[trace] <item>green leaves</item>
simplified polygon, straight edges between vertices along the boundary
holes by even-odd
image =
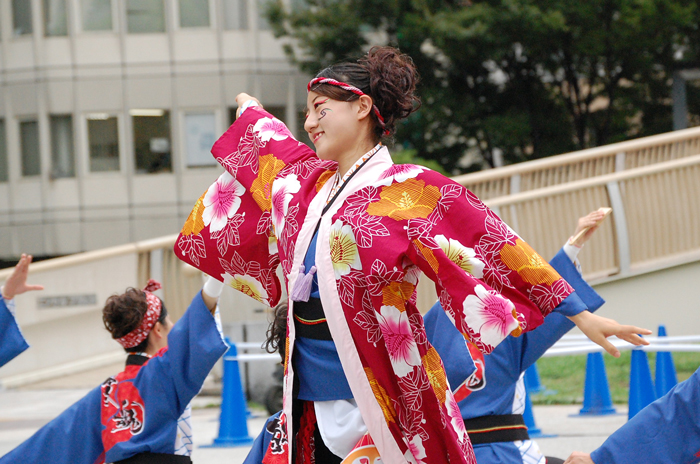
[[[290,39],[288,53],[301,69],[311,74],[338,60],[356,59],[373,44],[393,44],[413,58],[423,79],[418,91],[425,105],[399,128],[397,141],[424,158],[436,160],[451,174],[492,165],[494,151],[501,151],[507,163],[536,158],[671,129],[670,76],[679,66],[700,66],[700,13],[696,0],[588,0],[580,3],[569,0],[294,0],[291,12],[278,0],[267,14],[277,36]],[[697,88],[689,85],[690,108],[696,108]]]

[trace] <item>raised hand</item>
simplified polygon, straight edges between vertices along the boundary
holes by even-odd
[[[614,320],[596,315],[587,311],[583,311],[577,315],[569,317],[577,326],[590,340],[604,348],[608,353],[615,357],[619,357],[621,352],[606,338],[614,335],[636,346],[650,344],[638,334],[648,335],[653,334],[650,330],[628,325],[624,325],[620,324]]]
[[[585,216],[579,218],[576,229],[571,237],[577,239],[571,244],[580,247],[591,238],[593,234],[606,216],[604,209],[600,209],[591,212]],[[582,235],[578,236],[582,231],[586,231]]]
[[[252,100],[256,102],[258,106],[263,107],[263,106],[258,99],[246,93],[239,93],[236,97],[236,102],[238,106],[236,113],[236,118],[239,118],[243,106],[247,101]]]
[[[32,256],[24,254],[23,253],[13,272],[7,280],[2,288],[2,297],[9,300],[15,296],[30,291],[45,289],[42,285],[29,285],[26,283],[28,275],[29,266],[32,260]]]

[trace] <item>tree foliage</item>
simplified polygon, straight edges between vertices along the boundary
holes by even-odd
[[[293,0],[290,9],[278,0],[268,7],[268,17],[278,37],[287,37],[286,52],[302,70],[312,75],[325,66],[341,60],[357,58],[373,44],[395,45],[413,58],[422,77],[419,94],[425,104],[400,127],[396,140],[405,147],[415,148],[422,157],[436,160],[452,173],[493,165],[500,152],[507,164],[619,141],[627,138],[671,130],[670,77],[679,67],[700,66],[699,7],[696,0],[545,0]]]

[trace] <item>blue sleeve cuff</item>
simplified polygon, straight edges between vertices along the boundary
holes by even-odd
[[[553,310],[566,316],[570,316],[578,314],[587,308],[591,313],[600,308],[606,302],[582,277],[564,250],[560,250],[554,258],[550,261],[550,265],[574,288],[575,292],[566,299],[558,306]],[[576,300],[582,304],[583,308],[577,305],[573,302],[567,302],[572,295],[576,295]]]
[[[574,291],[561,302],[558,306],[553,309],[553,311],[559,314],[569,317],[577,315],[586,310],[588,310],[588,308],[583,302],[576,292]]]

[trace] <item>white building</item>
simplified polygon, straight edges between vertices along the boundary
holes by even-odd
[[[236,95],[243,91],[259,96],[270,112],[285,120],[299,136],[306,79],[287,62],[280,42],[275,39],[261,13],[268,0],[0,0],[0,258],[11,259],[24,252],[40,255],[64,255],[178,232],[195,201],[221,171],[208,152],[214,140],[229,126]]]

